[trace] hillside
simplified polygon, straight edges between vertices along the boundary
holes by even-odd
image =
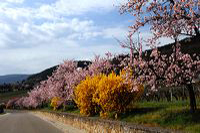
[[[53,71],[55,71],[58,66],[59,65],[55,66],[54,66],[43,71],[36,74],[34,74],[30,76],[22,83],[22,87],[25,89],[32,89],[33,87],[34,86],[41,82],[41,81],[45,80],[50,76],[52,75]],[[77,62],[77,66],[83,68],[87,67],[91,62],[89,61],[75,61]]]
[[[200,38],[186,38],[180,41],[181,47],[181,51],[184,53],[194,54],[195,53],[200,55]],[[158,47],[159,51],[160,51],[164,54],[168,54],[172,53],[172,46],[176,43],[170,43],[172,44],[163,45],[165,46]],[[149,52],[152,50],[147,50],[147,52]]]
[[[4,84],[4,83],[8,84],[9,83],[13,83],[20,82],[27,79],[30,75],[20,74],[15,74],[13,75],[8,75],[0,76],[0,84]]]
[[[47,76],[51,76],[53,71],[56,70],[57,66],[53,66],[53,67],[47,69],[43,71],[29,76],[22,84],[22,86],[26,89],[32,89],[32,87],[38,83],[43,80],[45,80],[49,77]]]

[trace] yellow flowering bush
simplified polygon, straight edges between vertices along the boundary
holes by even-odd
[[[62,99],[59,97],[55,97],[51,99],[51,103],[50,106],[53,107],[53,110],[59,109],[58,108],[61,104],[62,103]]]
[[[75,101],[80,109],[80,113],[88,116],[100,112],[100,116],[103,117],[107,117],[110,112],[115,112],[116,114],[121,113],[127,110],[128,105],[132,102],[137,100],[141,95],[143,92],[143,85],[135,86],[134,87],[137,87],[136,92],[134,88],[133,90],[133,84],[128,80],[128,82],[124,77],[125,72],[121,72],[119,76],[114,73],[112,73],[108,75],[102,74],[92,77],[88,77],[77,86],[75,90]]]
[[[100,80],[102,76],[103,75],[97,75],[99,76],[90,77],[86,77],[86,78],[84,81],[80,81],[82,82],[76,87],[75,92],[75,101],[80,110],[80,113],[84,115],[89,116],[94,114],[97,113],[97,108],[96,104],[92,101],[93,95],[95,92],[98,85],[98,83]]]
[[[130,82],[125,82],[125,80],[123,77],[123,73],[119,74],[121,75],[117,75],[114,73],[112,73],[108,75],[109,76],[103,75],[103,76],[99,82],[97,89],[93,97],[93,101],[98,104],[101,108],[100,116],[103,117],[107,117],[108,113],[111,112],[121,113],[125,111],[130,103],[135,100],[136,100],[135,96],[140,96],[140,94],[136,92],[140,92],[138,91],[134,91]]]

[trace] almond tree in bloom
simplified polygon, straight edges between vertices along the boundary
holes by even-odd
[[[173,37],[177,35],[183,35],[199,37],[200,39],[200,1],[198,0],[129,0],[124,4],[122,5],[120,9],[121,13],[127,12],[134,16],[136,20],[134,21],[135,23],[131,26],[130,26],[132,34],[133,34],[137,31],[142,27],[146,25],[150,26],[150,29],[154,36],[153,38],[149,40],[150,42],[151,43],[161,37]]]
[[[58,103],[60,104],[60,105],[69,100],[73,100],[74,88],[83,80],[89,75],[92,76],[102,73],[107,73],[111,70],[111,65],[109,61],[109,56],[105,58],[101,58],[97,55],[91,65],[88,66],[88,68],[78,68],[76,62],[72,60],[67,60],[63,62],[65,63],[60,64],[57,69],[53,72],[52,76],[48,77],[48,79],[42,82],[32,90],[29,92],[27,97],[23,97],[18,100],[12,101],[9,102],[9,106],[17,105],[20,108],[33,108],[42,107],[44,104],[49,103],[50,100],[55,97],[59,97],[63,101]]]
[[[94,76],[99,74],[102,73],[108,74],[110,71],[111,73],[112,65],[110,61],[112,56],[111,53],[106,53],[106,57],[102,58],[99,56],[95,56],[95,58],[92,62],[92,63],[88,68],[88,73],[90,76]]]
[[[52,76],[48,77],[48,79],[42,82],[32,90],[29,92],[27,97],[22,98],[15,103],[19,106],[20,106],[28,108],[34,108],[39,107],[48,102],[54,97],[59,97],[63,99],[63,101],[70,98],[72,91],[71,93],[69,87],[71,84],[71,82],[74,82],[76,75],[74,75],[77,70],[76,68],[76,64],[75,62],[71,60],[66,60],[68,61],[64,61],[64,63],[60,64],[56,70],[56,71],[53,72]],[[65,79],[67,78],[65,77],[69,77],[70,81]],[[79,75],[83,74],[80,71]]]
[[[188,54],[185,54],[181,52],[180,45],[177,44],[176,47],[173,47],[173,51],[177,51],[169,55],[165,55],[160,52],[157,48],[153,49],[150,55],[146,54],[144,54],[141,58],[141,55],[137,53],[134,54],[132,65],[129,57],[128,61],[129,59],[129,65],[127,66],[132,66],[131,69],[131,73],[133,82],[138,82],[136,83],[144,84],[149,87],[150,87],[152,92],[162,88],[163,87],[167,87],[186,86],[188,90],[190,99],[190,110],[193,114],[196,108],[196,103],[195,94],[193,88],[192,83],[195,83],[195,81],[200,73],[200,61],[199,57],[195,53],[192,57]],[[121,63],[127,62],[127,58],[126,60],[125,61]]]
[[[133,73],[133,79],[137,79],[138,82],[144,83],[144,82],[151,86],[152,90],[158,89],[163,86],[171,86],[186,85],[188,89],[190,98],[190,102],[191,112],[195,112],[194,111],[196,107],[196,102],[193,88],[192,83],[200,70],[199,66],[200,64],[199,59],[196,55],[192,57],[188,54],[181,53],[180,47],[178,43],[179,37],[182,35],[190,36],[195,38],[200,39],[200,0],[129,0],[124,4],[120,8],[121,13],[128,13],[132,15],[135,19],[134,24],[130,26],[130,35],[129,33],[130,42],[127,46],[126,44],[125,47],[130,49],[130,65],[132,69]],[[135,45],[131,39],[134,33],[135,33],[145,26],[149,26],[153,37],[147,40],[150,45],[155,48],[152,52],[150,56],[146,55],[142,56],[142,47],[140,47],[139,53],[136,57],[134,53],[133,53]],[[171,55],[164,55],[159,52],[156,47],[156,41],[162,37],[169,37],[175,40],[175,44]],[[142,44],[139,45],[142,46]]]

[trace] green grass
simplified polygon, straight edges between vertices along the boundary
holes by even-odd
[[[58,112],[72,113],[73,114],[80,115],[80,110],[76,108],[74,108],[71,106],[66,106],[66,110],[60,109],[59,109],[55,111],[53,111],[53,110],[52,106],[51,108],[49,104],[48,106],[42,109],[39,110],[46,111],[57,112]]]
[[[118,118],[122,121],[130,122],[139,124],[143,124],[149,126],[160,126],[166,128],[182,130],[184,131],[193,133],[200,132],[200,110],[199,99],[197,102],[198,106],[198,110],[193,114],[190,113],[189,108],[189,102],[187,101],[166,102],[142,102],[138,103],[136,108],[122,115]]]
[[[0,103],[5,102],[6,102],[10,99],[14,98],[15,97],[21,97],[27,95],[27,91],[17,91],[15,92],[10,92],[4,93],[0,93]]]

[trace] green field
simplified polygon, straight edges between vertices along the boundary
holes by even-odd
[[[4,93],[0,93],[0,103],[5,102],[6,102],[10,99],[17,97],[21,97],[27,95],[27,91],[18,91],[14,92],[10,92]]]
[[[164,102],[141,102],[136,105],[138,107],[127,113],[121,115],[119,118],[122,121],[130,122],[139,124],[143,124],[149,126],[160,126],[165,128],[176,129],[194,133],[200,132],[200,106],[199,102],[200,100],[197,100],[197,102],[198,110],[193,114],[190,113],[189,108],[189,101],[184,101]]]

